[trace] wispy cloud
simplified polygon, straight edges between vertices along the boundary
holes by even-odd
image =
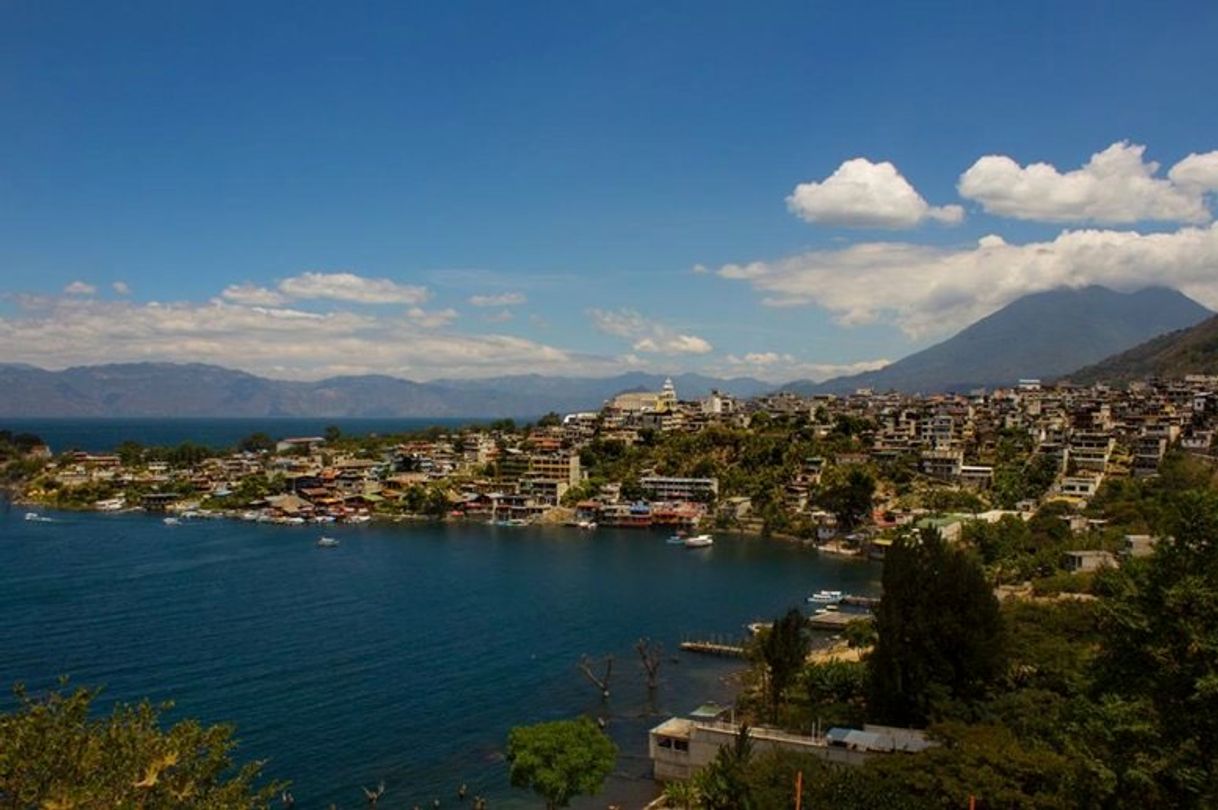
[[[632,309],[604,310],[594,308],[586,311],[594,326],[603,333],[630,340],[633,352],[669,354],[709,354],[714,347],[705,339],[694,335],[681,333],[672,328],[647,318]]]
[[[890,364],[889,359],[878,359],[848,363],[819,363],[802,360],[788,353],[768,352],[755,352],[742,355],[727,354],[721,364],[716,364],[712,371],[727,376],[750,376],[773,382],[786,382],[802,378],[817,381],[879,369]]]
[[[401,284],[386,278],[370,278],[347,272],[330,273],[316,272],[307,272],[282,280],[277,287],[284,295],[297,299],[315,300],[322,299],[367,304],[403,304],[418,305],[428,300],[429,292],[425,287]]]
[[[79,280],[75,280],[64,287],[64,293],[71,295],[92,295],[96,293],[97,289],[94,285]]]
[[[468,299],[470,304],[476,307],[503,307],[519,305],[526,303],[527,299],[526,295],[520,292],[505,292],[496,294],[473,295]]]

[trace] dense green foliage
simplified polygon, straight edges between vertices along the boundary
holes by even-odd
[[[236,766],[231,755],[236,745],[227,726],[206,727],[189,719],[163,729],[160,709],[146,702],[135,705],[117,705],[108,716],[98,716],[90,710],[98,692],[82,688],[69,692],[53,691],[37,698],[17,689],[18,710],[0,717],[0,807],[54,810],[89,810],[107,808],[230,810],[238,808],[267,808],[281,786],[272,784],[257,786],[261,763]]]
[[[568,806],[573,797],[596,794],[615,765],[617,750],[612,741],[588,717],[574,720],[546,722],[530,726],[513,728],[508,735],[506,756],[510,769],[510,781],[513,786],[530,788],[545,800],[548,810]]]
[[[772,719],[777,719],[778,710],[783,696],[805,663],[810,645],[805,618],[798,608],[791,608],[781,619],[775,620],[769,629],[764,631],[760,640],[759,651],[766,668]]]
[[[885,560],[884,598],[875,622],[878,643],[863,664],[837,662],[804,666],[798,716],[789,708],[782,718],[794,730],[809,728],[809,718],[855,727],[864,717],[901,723],[926,721],[937,746],[921,753],[876,757],[860,767],[838,768],[813,757],[782,753],[755,754],[742,764],[739,756],[725,754],[693,783],[731,791],[733,800],[716,805],[782,810],[792,807],[795,773],[803,773],[803,807],[864,808],[963,808],[973,796],[979,808],[1120,810],[1134,808],[1218,806],[1218,501],[1210,465],[1173,453],[1159,479],[1123,481],[1105,488],[1091,515],[1109,522],[1082,534],[1072,534],[1058,507],[1047,508],[1026,524],[1011,520],[967,531],[963,547],[949,548],[934,532],[896,545]],[[1152,555],[1086,576],[1086,593],[1016,598],[996,604],[986,577],[1006,570],[1035,572],[1066,548],[1109,543],[1119,531],[1145,530],[1161,538]]]
[[[926,723],[937,711],[936,703],[951,701],[974,702],[984,697],[1004,667],[1004,636],[998,604],[978,562],[966,552],[949,546],[937,531],[924,530],[916,536],[899,538],[886,556],[883,575],[884,595],[876,614],[877,644],[869,659],[870,688],[869,711],[879,721],[897,725],[916,725]]]

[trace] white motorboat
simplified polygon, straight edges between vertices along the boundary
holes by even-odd
[[[837,605],[844,599],[844,593],[839,590],[824,590],[822,589],[809,596],[806,601],[813,604],[830,605]]]
[[[714,539],[710,534],[701,534],[684,538],[683,543],[685,548],[690,549],[704,548],[713,545]]]
[[[318,539],[316,543],[317,547],[322,548],[331,548],[336,547],[340,544],[338,539],[332,537],[324,536]]]
[[[163,518],[164,525],[169,526],[177,526],[181,524],[181,520],[176,517],[171,516]]]

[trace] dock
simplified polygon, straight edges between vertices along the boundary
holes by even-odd
[[[848,595],[844,596],[841,603],[846,605],[871,609],[877,607],[880,602],[880,598],[876,597],[871,597],[852,595]]]
[[[871,614],[865,613],[827,611],[809,616],[808,623],[814,629],[819,630],[838,631],[843,629],[849,624],[871,618]]]
[[[689,652],[722,656],[743,658],[746,654],[743,646],[707,641],[684,641],[679,644],[681,650]]]

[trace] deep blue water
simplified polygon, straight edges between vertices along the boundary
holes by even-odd
[[[41,437],[56,453],[73,449],[94,452],[110,451],[126,440],[136,441],[146,446],[172,446],[187,440],[210,447],[225,448],[233,446],[241,439],[261,430],[274,438],[322,435],[328,425],[335,425],[349,435],[390,434],[417,431],[435,425],[451,428],[490,420],[454,418],[285,418],[186,418],[176,419],[154,418],[0,418],[0,429],[33,433]]]
[[[656,711],[686,711],[706,698],[729,696],[721,678],[739,664],[675,653],[684,635],[740,634],[746,621],[774,617],[816,588],[876,593],[879,566],[840,560],[780,542],[722,536],[711,550],[687,551],[650,532],[494,528],[481,525],[421,525],[326,527],[342,541],[338,549],[316,549],[317,529],[201,520],[171,528],[146,515],[54,514],[54,523],[24,522],[20,506],[0,512],[0,683],[48,687],[60,673],[86,684],[105,684],[107,699],[175,699],[180,714],[236,723],[243,758],[269,758],[268,774],[292,780],[299,807],[363,806],[358,785],[386,781],[388,805],[403,808],[438,797],[448,801],[459,783],[493,798],[493,807],[537,806],[528,794],[508,788],[500,750],[512,725],[589,713],[605,714],[623,754],[606,795],[576,806],[604,807],[607,796],[636,800],[651,791],[645,754],[646,729],[655,724],[632,645],[641,635],[660,640],[678,662],[665,663]],[[581,653],[618,657],[608,708],[575,668]]]

